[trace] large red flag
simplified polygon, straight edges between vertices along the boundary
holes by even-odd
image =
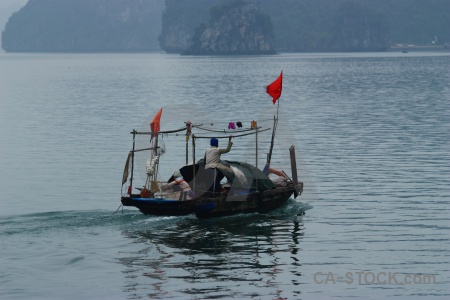
[[[266,91],[273,99],[273,103],[274,105],[279,98],[280,98],[282,91],[282,72],[284,71],[281,71],[281,73],[277,79],[269,85],[266,87]]]
[[[154,118],[150,124],[150,128],[153,134],[154,133],[158,133],[160,130],[160,121],[162,113],[162,107],[157,114],[156,114]]]

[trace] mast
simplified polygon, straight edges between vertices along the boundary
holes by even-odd
[[[150,170],[147,170],[147,176],[151,175],[153,179],[151,183],[151,189],[152,191],[154,186],[157,191],[159,188],[156,181],[157,180],[157,176],[159,164],[158,159],[159,161],[158,150],[158,133],[160,130],[160,121],[162,112],[162,108],[161,108],[150,123],[151,135],[151,139],[155,139],[153,141],[153,146],[152,157],[150,163]]]
[[[278,101],[276,118],[274,115],[274,127],[273,127],[271,143],[269,153],[267,157],[267,162],[265,168],[264,166],[264,171],[267,175],[268,173],[268,168],[269,170],[271,160],[274,143],[274,141],[278,120],[278,116],[280,103],[280,99],[282,91],[282,85],[283,71],[281,71],[280,75],[276,80],[266,87],[266,91],[273,99],[273,104],[274,104]]]
[[[131,174],[130,181],[129,193],[131,197],[132,191],[133,182],[134,170],[134,161],[135,145],[135,141],[136,131],[134,128],[132,132],[133,136],[133,139],[132,154]]]
[[[273,150],[274,142],[274,141],[276,130],[278,120],[274,115],[274,122],[272,134],[270,147],[269,152],[267,156],[267,164],[270,165]]]

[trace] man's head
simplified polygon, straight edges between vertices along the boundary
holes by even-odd
[[[213,137],[210,141],[210,145],[213,146],[218,147],[218,139],[214,138]]]

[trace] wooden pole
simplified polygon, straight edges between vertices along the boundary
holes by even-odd
[[[274,115],[274,123],[271,142],[269,153],[267,159],[267,165],[270,165],[272,154],[274,144],[274,140],[278,123],[278,115],[280,103],[280,98],[278,99],[277,108],[277,114],[276,119]]]
[[[225,136],[196,136],[197,139],[212,139],[210,138],[223,139],[228,138],[231,136],[229,135]],[[244,134],[238,134],[232,135],[233,138],[238,137],[240,137],[255,134],[255,133],[253,130],[252,132]],[[269,128],[265,128],[267,129],[258,130],[258,132],[263,132],[271,129]]]
[[[274,140],[276,131],[277,124],[277,120],[274,115],[274,123],[272,135],[270,147],[268,156],[267,157],[267,164],[270,164],[272,155],[273,148],[274,144]]]
[[[258,167],[258,127],[256,127],[256,156],[255,161],[256,159],[255,166],[257,169]],[[255,190],[258,191],[258,179],[256,176],[255,185]]]
[[[256,156],[255,161],[256,159],[255,165],[257,169],[258,167],[258,128],[256,128]]]
[[[153,136],[154,139],[153,156],[152,158],[154,158],[158,155],[157,151],[158,147],[158,133],[155,133]],[[155,166],[155,171],[153,175],[153,181],[157,181],[157,174],[158,168],[157,170],[157,165],[159,165],[159,161]]]
[[[193,189],[194,193],[196,189],[195,171],[196,167],[195,154],[195,135],[192,135],[192,149],[193,165]]]
[[[186,165],[188,165],[188,143],[189,145],[188,141],[189,141],[188,129],[186,129],[186,155],[185,153],[186,159]]]
[[[133,136],[133,140],[132,153],[132,162],[131,169],[130,186],[130,196],[131,198],[133,184],[134,168],[134,159],[135,141],[136,131],[134,128],[132,132]]]
[[[296,198],[299,194],[297,189],[298,183],[298,179],[296,162],[295,149],[294,145],[291,145],[290,150],[289,148],[290,153],[291,167],[292,174],[292,178],[295,190],[294,191],[294,198]]]

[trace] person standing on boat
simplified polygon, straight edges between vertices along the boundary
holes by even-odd
[[[218,147],[218,139],[214,138],[210,139],[210,145],[211,147],[206,150],[204,159],[205,165],[205,170],[212,169],[214,172],[213,176],[214,178],[212,189],[213,192],[220,188],[220,180],[224,177],[217,176],[218,167],[227,168],[220,163],[221,154],[227,153],[231,150],[233,143],[231,142],[232,136],[230,136],[228,142],[227,149],[222,149]]]
[[[171,182],[161,187],[162,190],[165,191],[170,188],[174,186],[176,186],[181,189],[181,191],[180,196],[178,200],[180,201],[193,199],[194,198],[194,194],[190,187],[190,186],[183,178],[180,171],[178,170],[173,173],[173,178],[175,179]]]

